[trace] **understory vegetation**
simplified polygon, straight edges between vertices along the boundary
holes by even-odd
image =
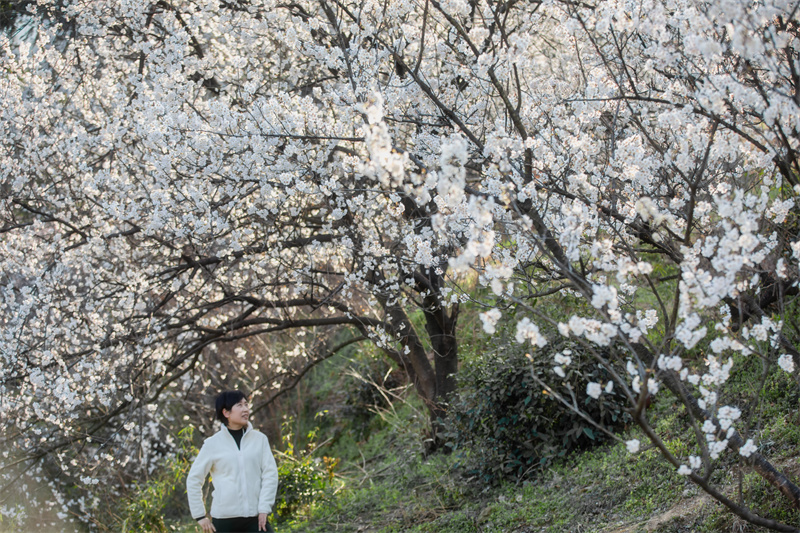
[[[492,447],[492,438],[478,438],[448,454],[423,455],[424,423],[413,423],[414,400],[376,409],[372,432],[359,442],[348,428],[320,454],[340,456],[342,464],[329,488],[287,520],[277,524],[278,532],[405,532],[432,533],[503,532],[658,531],[667,532],[764,531],[733,516],[663,461],[655,448],[645,448],[635,455],[629,454],[623,441],[642,436],[632,427],[620,431],[621,441],[601,440],[597,446],[563,444],[565,453],[551,454],[545,464],[519,474],[519,469],[507,468],[508,447]],[[773,372],[767,381],[758,441],[793,478],[800,474],[797,458],[800,439],[797,423],[798,386],[785,373]],[[800,513],[790,508],[767,483],[729,460],[711,474],[731,498],[743,498],[753,509],[779,517],[786,523],[798,523]],[[673,437],[666,441],[674,453],[683,452],[685,407],[665,394],[647,409],[661,431]],[[749,397],[761,370],[753,365],[752,372],[741,376],[730,390],[742,399]],[[530,364],[511,358],[520,365],[519,373],[508,372],[511,384],[530,368]],[[505,433],[520,429],[524,422],[518,417],[519,426],[510,423],[497,429]],[[471,390],[461,396],[480,395],[480,390]]]
[[[369,532],[463,533],[476,532],[626,532],[649,531],[669,532],[764,531],[737,518],[665,463],[655,447],[643,447],[637,454],[629,454],[624,441],[644,437],[612,395],[594,404],[594,419],[603,421],[616,438],[602,434],[533,384],[529,378],[536,370],[536,360],[498,339],[474,339],[465,347],[460,393],[452,399],[446,450],[432,454],[425,453],[430,427],[418,396],[398,380],[393,369],[367,351],[351,351],[318,367],[286,403],[280,443],[274,444],[281,475],[280,497],[271,520],[278,533]],[[743,371],[732,377],[726,400],[748,406],[756,390],[761,390],[758,412],[744,412],[759,420],[757,434],[751,435],[781,469],[795,479],[800,473],[797,459],[800,442],[797,408],[800,390],[791,376],[774,368],[764,377],[759,360],[741,361]],[[126,531],[197,531],[196,526],[181,512],[183,489],[178,483],[171,498],[169,484],[160,478],[154,482],[160,493],[147,486],[138,489],[139,501],[127,503]],[[800,514],[760,478],[728,457],[711,473],[712,481],[725,488],[725,495],[790,524],[800,521]],[[670,395],[659,395],[646,411],[673,454],[686,454],[686,407]],[[598,371],[587,361],[576,363],[561,392],[585,390],[585,380]],[[131,513],[138,513],[149,521],[136,521]],[[160,522],[151,517],[160,514],[169,518]],[[170,477],[180,470],[172,467]]]

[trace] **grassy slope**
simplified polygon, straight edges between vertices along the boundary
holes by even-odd
[[[746,524],[712,501],[660,459],[655,450],[645,450],[634,456],[628,453],[623,444],[608,445],[566,459],[522,484],[486,487],[462,478],[453,465],[459,457],[440,455],[424,458],[420,453],[420,432],[410,423],[385,426],[385,428],[358,445],[363,457],[357,462],[344,463],[334,488],[325,498],[306,508],[294,520],[276,525],[277,533],[373,532],[377,533],[578,532],[628,533],[640,531],[679,532],[702,532],[723,531],[752,532],[763,531]],[[800,477],[800,466],[797,461],[800,439],[796,418],[785,415],[776,418],[761,431],[762,447],[773,463],[796,480]],[[745,472],[743,476],[743,498],[757,511],[764,511],[791,524],[800,524],[800,513],[789,508],[772,488],[768,487],[755,475]],[[738,469],[732,465],[713,474],[727,488],[730,495],[736,496]],[[679,411],[670,416],[663,416],[660,429],[668,433],[680,415]],[[682,445],[676,437],[668,444],[677,452]],[[673,408],[667,401],[658,407],[665,412]],[[183,531],[195,531],[194,527],[184,524]],[[624,437],[640,436],[632,433]]]
[[[389,425],[359,446],[363,457],[358,467],[352,466],[340,474],[338,491],[305,510],[305,515],[279,527],[278,532],[414,532],[461,533],[490,531],[515,532],[547,531],[551,532],[716,531],[760,531],[743,523],[705,495],[661,460],[655,450],[645,450],[634,456],[627,453],[623,444],[609,445],[569,458],[522,484],[484,487],[464,479],[452,467],[459,457],[439,455],[424,459],[419,453],[419,433],[410,424]],[[793,396],[785,394],[793,384],[780,379],[768,392],[763,419],[768,421],[759,434],[762,449],[776,465],[796,479],[800,473],[796,461],[800,439],[796,416],[786,409]],[[756,476],[745,472],[743,476],[743,497],[756,511],[762,510],[789,523],[800,524],[800,514],[788,508],[777,494]],[[651,409],[662,434],[675,436],[667,441],[672,450],[681,454],[683,445],[676,431],[682,413],[666,395]],[[736,495],[738,468],[732,463],[714,473],[713,479],[723,484],[732,496]]]
[[[652,448],[631,456],[622,443],[612,444],[566,458],[522,483],[488,487],[464,478],[456,465],[465,458],[455,455],[436,455],[426,458],[421,455],[425,416],[410,392],[405,403],[399,402],[373,419],[366,438],[352,431],[342,419],[328,427],[322,427],[317,437],[322,442],[338,431],[332,442],[314,452],[342,459],[335,483],[325,498],[319,498],[290,521],[275,525],[278,533],[369,532],[381,533],[557,532],[629,533],[639,531],[684,532],[734,531],[738,533],[763,531],[742,522],[669,467]],[[800,389],[790,376],[774,370],[760,394],[756,389],[762,368],[757,359],[737,362],[737,371],[726,386],[723,402],[742,406],[754,416],[758,430],[752,434],[764,456],[798,483],[799,479],[800,428],[797,409]],[[353,358],[321,368],[307,390],[318,392],[318,401],[305,403],[307,417],[298,412],[298,435],[319,422],[313,414],[321,410],[337,411],[342,405],[342,391],[352,390],[352,384],[341,381],[348,368],[364,363],[364,359],[353,353]],[[800,512],[789,509],[780,495],[754,474],[743,471],[742,476],[742,499],[757,512],[800,526]],[[685,412],[668,393],[662,393],[647,412],[672,452],[683,458],[698,451],[687,449],[680,433]],[[711,477],[736,500],[738,496],[739,469],[730,453]],[[469,352],[480,353],[479,339],[470,339]],[[747,408],[756,393],[762,398],[758,408]],[[622,439],[644,438],[632,428]],[[179,531],[196,531],[196,527],[184,521]]]

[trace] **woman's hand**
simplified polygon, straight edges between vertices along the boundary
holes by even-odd
[[[259,513],[258,518],[258,531],[268,531],[267,526],[267,513]]]
[[[217,532],[213,524],[209,518],[204,518],[198,521],[198,523],[204,533],[212,533]]]

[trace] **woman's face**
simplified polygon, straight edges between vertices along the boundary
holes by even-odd
[[[248,403],[246,399],[243,399],[236,404],[229,410],[223,409],[222,413],[228,420],[228,426],[230,429],[237,430],[247,426],[250,412]]]

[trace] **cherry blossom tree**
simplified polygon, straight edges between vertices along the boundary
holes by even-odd
[[[188,390],[211,350],[290,330],[348,328],[358,333],[344,342],[324,342],[305,356],[306,368],[350,343],[370,340],[405,371],[437,421],[456,382],[458,307],[470,297],[458,287],[472,273],[495,294],[482,318],[487,332],[513,307],[520,315],[516,337],[534,352],[556,334],[575,338],[614,378],[586,388],[591,397],[616,388],[628,397],[634,420],[674,467],[748,521],[782,531],[796,531],[733,501],[708,481],[722,453],[734,453],[772,482],[797,506],[800,490],[759,455],[736,406],[722,404],[725,383],[741,357],[755,357],[793,373],[800,360],[787,322],[797,284],[796,220],[798,84],[796,5],[782,0],[707,2],[691,0],[497,2],[493,1],[190,1],[66,1],[30,3],[1,42],[0,275],[0,404],[4,425],[3,489],[28,470],[42,474],[59,512],[91,513],[91,502],[62,490],[77,478],[90,485],[131,464],[133,451],[158,440],[159,404]],[[649,422],[645,404],[666,388],[688,408],[696,455],[674,457]],[[564,320],[544,314],[531,302],[569,294],[583,304]],[[569,370],[569,354],[557,354],[553,380]],[[695,353],[707,344],[706,368],[697,370]]]
[[[2,151],[2,371],[4,432],[3,494],[7,494],[25,471],[39,472],[59,497],[43,497],[60,519],[74,511],[90,518],[92,501],[64,496],[58,487],[80,481],[90,487],[123,468],[153,469],[166,397],[177,398],[190,390],[213,350],[292,329],[313,328],[327,335],[333,327],[351,328],[359,334],[341,342],[317,342],[319,350],[296,350],[307,362],[285,380],[290,387],[307,369],[349,344],[370,339],[408,375],[436,421],[442,416],[442,399],[453,390],[457,360],[456,329],[459,300],[445,284],[442,262],[452,244],[434,240],[431,213],[437,209],[428,190],[437,186],[435,177],[425,179],[421,160],[416,191],[405,188],[404,175],[413,158],[391,141],[374,88],[381,64],[362,56],[365,66],[354,67],[346,32],[330,6],[189,3],[62,2],[42,5],[16,22],[29,28],[28,38],[3,38],[2,105],[4,141]],[[414,323],[408,313],[419,308],[422,319]]]
[[[753,428],[741,421],[742,410],[724,403],[724,385],[744,357],[761,358],[765,374],[774,363],[793,375],[799,361],[792,298],[797,292],[796,218],[797,172],[797,5],[788,3],[614,2],[585,3],[558,2],[536,5],[529,17],[511,18],[505,8],[487,6],[481,15],[440,10],[457,34],[467,79],[481,79],[501,110],[492,135],[471,135],[469,123],[461,131],[472,143],[472,159],[483,158],[486,178],[471,196],[488,202],[484,213],[503,229],[483,273],[499,297],[532,314],[517,323],[517,341],[530,342],[532,350],[547,344],[544,325],[554,334],[577,339],[613,377],[608,383],[589,383],[586,393],[596,398],[615,389],[628,396],[633,417],[650,441],[676,469],[745,520],[780,531],[796,531],[796,527],[758,516],[742,502],[728,497],[708,480],[727,449],[773,484],[796,508],[800,502],[798,488],[757,453],[754,440],[741,435]],[[691,444],[697,455],[675,456],[656,432],[645,410],[652,396],[667,388],[685,405],[695,437]],[[567,293],[585,302],[583,309],[561,321],[536,310],[529,303],[554,293]],[[456,269],[477,266],[468,251],[480,238],[470,237],[465,253],[449,263]],[[571,354],[557,353],[552,363],[554,381],[565,375]],[[492,331],[501,314],[495,308],[483,314],[486,331]],[[699,344],[706,346],[703,369],[696,364]],[[566,407],[581,411],[572,399],[559,397]],[[636,453],[640,441],[630,440],[627,448]],[[492,167],[499,176],[492,184]]]

